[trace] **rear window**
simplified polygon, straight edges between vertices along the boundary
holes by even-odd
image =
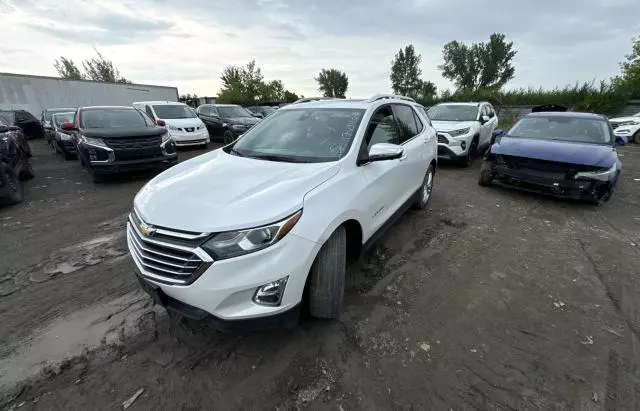
[[[194,111],[189,107],[185,105],[153,105],[153,109],[155,113],[157,118],[164,119],[196,118],[197,117]]]
[[[102,110],[87,110],[82,112],[81,119],[81,128],[123,128],[148,127],[152,125],[149,120],[137,110],[133,109],[106,109]]]

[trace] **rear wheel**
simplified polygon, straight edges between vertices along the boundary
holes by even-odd
[[[320,318],[338,318],[341,311],[344,293],[346,262],[346,230],[342,225],[332,234],[322,247],[312,266],[310,273],[309,294],[309,311],[312,316]]]
[[[479,181],[478,179],[478,184],[482,186],[490,186],[493,178],[493,162],[489,160],[484,160],[481,167]]]
[[[467,153],[467,154],[463,159],[462,163],[463,167],[467,167],[471,166],[475,158],[478,145],[478,141],[474,139],[471,144]]]
[[[2,163],[0,166],[0,177],[3,186],[7,186],[7,193],[4,197],[0,198],[0,204],[5,205],[10,205],[20,203],[23,199],[23,187],[14,171],[6,164]]]
[[[414,204],[414,208],[419,209],[424,209],[428,203],[430,199],[433,186],[435,173],[433,166],[434,165],[430,165],[427,171],[423,180],[423,183],[417,194],[416,200]]]
[[[223,137],[223,141],[225,145],[230,144],[234,141],[234,137],[232,132],[228,130],[224,132]]]

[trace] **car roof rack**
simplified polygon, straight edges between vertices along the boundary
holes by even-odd
[[[413,98],[405,96],[400,95],[388,94],[377,94],[365,101],[370,102],[374,102],[378,100],[385,99],[396,99],[408,101],[412,102],[416,102]]]
[[[338,98],[330,97],[310,97],[306,98],[301,98],[292,103],[293,104],[303,103],[315,101],[330,100],[335,100]]]

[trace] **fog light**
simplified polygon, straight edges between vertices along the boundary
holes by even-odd
[[[258,304],[268,306],[279,306],[281,302],[284,292],[288,278],[288,276],[281,279],[263,285],[257,289],[255,294],[253,298],[253,301]]]
[[[463,141],[462,140],[461,145],[462,150],[465,150],[466,148],[466,143],[467,142]]]

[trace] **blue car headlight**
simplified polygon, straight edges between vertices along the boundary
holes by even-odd
[[[614,178],[617,172],[617,164],[614,162],[613,166],[608,169],[600,171],[586,172],[579,172],[575,174],[575,179],[585,179],[596,180],[605,182],[609,181]]]

